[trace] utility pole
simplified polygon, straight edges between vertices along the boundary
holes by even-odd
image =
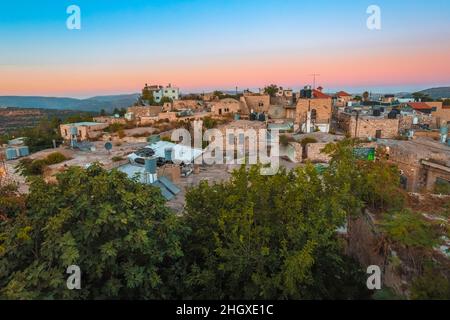
[[[316,89],[316,77],[320,76],[320,74],[313,73],[313,74],[308,75],[313,77],[313,89]]]

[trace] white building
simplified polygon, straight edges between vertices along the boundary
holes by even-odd
[[[173,100],[178,100],[180,95],[180,89],[176,87],[172,87],[171,83],[169,85],[165,87],[159,86],[159,90],[157,90],[153,91],[153,95],[155,100],[155,102],[159,103],[164,96]]]

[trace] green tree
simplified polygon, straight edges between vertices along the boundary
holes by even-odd
[[[127,178],[125,174],[115,170],[108,172],[96,164],[87,169],[73,167],[58,176],[56,184],[47,184],[41,179],[33,179],[27,201],[27,210],[1,228],[0,237],[0,296],[9,299],[162,299],[174,297],[172,289],[175,285],[173,273],[178,259],[182,256],[181,241],[185,229],[180,223],[179,218],[168,210],[158,188],[138,183]],[[66,285],[66,268],[71,265],[78,265],[82,272],[82,290],[67,290]]]
[[[4,183],[0,177],[0,224],[5,223],[16,216],[25,209],[25,196],[19,193],[17,184],[11,183]]]
[[[166,103],[171,103],[173,100],[171,98],[164,96],[163,96],[160,101],[159,104],[160,105],[162,106],[163,105]]]
[[[417,101],[426,102],[430,102],[434,100],[427,94],[425,94],[421,92],[416,92],[412,94],[412,95],[416,102]]]
[[[234,173],[230,181],[213,185],[204,182],[187,193],[185,219],[192,232],[184,243],[186,271],[184,293],[186,298],[219,299],[319,299],[367,297],[361,270],[351,261],[343,256],[341,244],[336,234],[336,229],[344,223],[347,209],[342,206],[343,201],[339,201],[340,194],[330,194],[312,164],[289,173],[282,169],[275,176],[261,176],[259,166],[254,166],[247,170],[243,167]]]
[[[274,97],[278,91],[279,89],[279,87],[277,85],[273,84],[270,85],[265,87],[264,89],[264,93],[270,95],[272,97]]]
[[[142,93],[140,99],[146,102],[150,105],[154,105],[155,102],[153,92],[149,89],[147,85],[142,89]]]
[[[365,91],[362,96],[363,100],[364,101],[368,101],[370,97],[370,95],[368,91]]]

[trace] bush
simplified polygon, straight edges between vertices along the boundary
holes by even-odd
[[[47,166],[63,162],[69,159],[59,152],[55,152],[50,154],[46,158],[33,160],[29,158],[25,158],[20,160],[16,168],[23,176],[32,176],[43,175],[44,171]]]
[[[112,156],[112,161],[115,162],[117,162],[125,160],[123,157],[119,156],[114,156],[113,158]]]
[[[47,165],[51,165],[63,162],[69,159],[63,155],[64,154],[58,152],[56,152],[49,154],[45,159],[45,161]]]
[[[428,265],[424,269],[423,274],[415,279],[414,280],[411,287],[411,298],[417,300],[450,300],[450,281],[440,269],[436,267]]]

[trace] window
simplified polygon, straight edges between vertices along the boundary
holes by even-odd
[[[311,119],[312,121],[316,121],[317,119],[317,113],[316,109],[312,109],[311,112]]]

